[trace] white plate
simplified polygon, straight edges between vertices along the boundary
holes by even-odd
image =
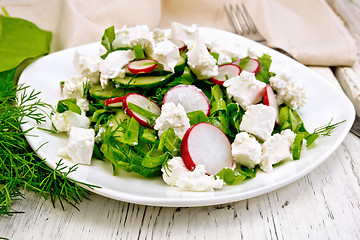
[[[91,166],[79,166],[77,171],[70,175],[70,178],[95,185],[100,186],[92,191],[98,194],[115,199],[133,203],[158,206],[174,206],[178,207],[191,206],[199,206],[219,204],[242,200],[270,192],[293,182],[307,174],[318,166],[332,154],[341,143],[350,129],[355,117],[354,107],[346,96],[339,90],[330,84],[324,79],[303,65],[291,59],[260,44],[231,33],[209,28],[200,28],[200,32],[203,37],[210,40],[223,39],[227,41],[240,43],[245,49],[250,48],[258,52],[270,54],[273,60],[272,69],[280,69],[285,66],[292,73],[293,79],[303,84],[308,95],[307,105],[297,111],[303,120],[308,131],[312,131],[317,127],[327,124],[332,118],[333,124],[343,120],[347,120],[336,128],[331,136],[319,138],[311,148],[303,151],[300,160],[288,162],[275,168],[273,172],[269,173],[258,172],[257,177],[234,186],[228,186],[218,191],[201,193],[195,192],[181,192],[165,184],[161,178],[147,179],[119,171],[118,176],[113,176],[111,164],[93,160]],[[33,63],[25,69],[19,81],[28,85],[33,89],[41,92],[40,99],[55,106],[61,98],[59,83],[74,73],[73,60],[75,48],[71,48],[45,56]],[[36,129],[37,125],[30,121],[22,126],[24,130],[35,127],[31,132],[39,137],[26,137],[32,147],[37,150],[39,156],[46,159],[47,164],[53,168],[60,159],[58,155],[58,150],[66,145],[67,139],[66,135],[55,135]],[[80,52],[90,55],[97,54],[100,44],[95,43],[77,47]],[[74,164],[66,158],[63,162],[69,166]],[[50,123],[48,122],[41,127],[50,127]],[[45,145],[38,149],[45,141]]]

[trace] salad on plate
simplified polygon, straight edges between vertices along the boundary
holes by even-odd
[[[76,50],[74,58],[75,75],[69,77],[60,83],[63,99],[59,101],[51,118],[56,133],[65,132],[68,136],[67,146],[59,150],[60,157],[71,159],[74,163],[90,165],[95,159],[111,162],[114,173],[131,172],[147,178],[161,177],[165,184],[187,191],[212,191],[256,176],[257,171],[271,172],[274,167],[285,162],[300,159],[301,151],[309,147],[321,135],[326,135],[338,124],[328,125],[309,134],[296,110],[304,106],[307,98],[304,87],[292,79],[291,73],[285,70],[271,71],[271,55],[232,44],[227,44],[225,39],[209,42],[201,38],[196,25],[187,26],[174,22],[169,30],[156,29],[152,31],[145,25],[116,29],[112,26],[105,30],[101,43],[103,47],[98,54],[89,56]]]

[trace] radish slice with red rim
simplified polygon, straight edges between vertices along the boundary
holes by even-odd
[[[142,60],[137,60],[130,62],[127,66],[127,68],[131,73],[136,74],[145,73],[149,73],[153,71],[156,67],[158,63],[157,61],[150,59],[140,59]]]
[[[223,64],[225,65],[220,65],[218,68],[218,76],[214,77],[210,79],[212,82],[221,86],[222,86],[225,81],[229,79],[237,76],[240,75],[241,71],[241,69],[238,65],[230,64]]]
[[[178,47],[179,51],[186,50],[187,46],[186,45],[182,40],[176,39],[168,39]]]
[[[249,60],[245,68],[241,70],[244,70],[248,72],[254,73],[256,75],[260,70],[261,65],[260,64],[258,60],[253,58],[249,58]],[[239,66],[241,59],[238,59],[234,61],[233,60],[232,64]]]
[[[214,175],[221,171],[224,167],[232,167],[234,163],[233,160],[231,150],[231,144],[229,140],[226,136],[220,129],[213,125],[208,123],[200,123],[188,129],[183,138],[181,145],[181,156],[186,167],[192,172],[199,164],[204,165],[206,170],[207,174]]]
[[[113,98],[107,99],[104,101],[105,106],[112,107],[121,107],[123,104],[123,100],[126,98],[124,97],[117,97]]]
[[[148,127],[153,127],[156,117],[160,115],[161,109],[156,103],[142,95],[135,93],[131,93],[127,95],[126,95],[123,101],[123,107],[125,112],[129,117],[133,117],[135,119],[142,125]]]
[[[272,107],[276,110],[276,114],[275,123],[278,124],[279,124],[279,109],[277,101],[276,96],[271,87],[268,83],[265,88],[263,100],[264,105],[266,105]]]
[[[176,105],[180,103],[184,108],[184,109],[187,113],[199,110],[203,111],[208,117],[210,113],[210,104],[209,100],[206,96],[200,89],[193,85],[177,85],[169,90],[165,95],[163,99],[163,104],[167,103],[168,102],[174,102]]]

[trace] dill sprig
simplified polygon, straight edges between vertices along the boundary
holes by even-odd
[[[339,125],[344,122],[345,122],[345,120],[338,122],[334,124],[332,124],[332,120],[334,119],[331,119],[329,123],[326,125],[319,127],[314,130],[314,134],[316,134],[320,136],[330,136],[334,129]]]
[[[89,199],[90,192],[86,189],[97,187],[91,185],[72,180],[68,178],[70,173],[76,171],[77,165],[67,168],[60,160],[54,169],[47,166],[44,159],[41,159],[31,148],[25,138],[26,135],[30,135],[32,129],[21,131],[21,125],[25,123],[25,116],[39,124],[46,121],[47,116],[44,110],[50,106],[38,99],[40,93],[33,91],[29,91],[28,87],[24,85],[17,85],[14,79],[16,68],[0,73],[0,215],[11,215],[21,212],[12,208],[13,202],[24,199],[27,191],[32,191],[42,196],[46,199],[50,199],[55,208],[55,203],[59,202],[62,208],[64,209],[63,201],[75,207],[84,199]]]

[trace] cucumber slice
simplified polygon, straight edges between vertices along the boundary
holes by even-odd
[[[121,97],[125,96],[129,93],[134,92],[124,89],[118,88],[114,88],[113,84],[111,82],[104,90],[101,85],[94,85],[89,88],[89,93],[91,97],[96,99],[99,100],[103,100],[116,97]]]
[[[137,87],[146,88],[148,89],[154,87],[160,86],[167,83],[173,79],[173,74],[166,74],[168,75],[158,76],[144,76],[138,77],[132,76],[134,77],[127,76],[123,78],[114,78],[113,81],[118,84],[127,86],[128,87]]]
[[[183,72],[186,65],[186,55],[181,53],[180,56],[179,60],[178,60],[177,64],[174,68],[175,73],[181,73]]]

